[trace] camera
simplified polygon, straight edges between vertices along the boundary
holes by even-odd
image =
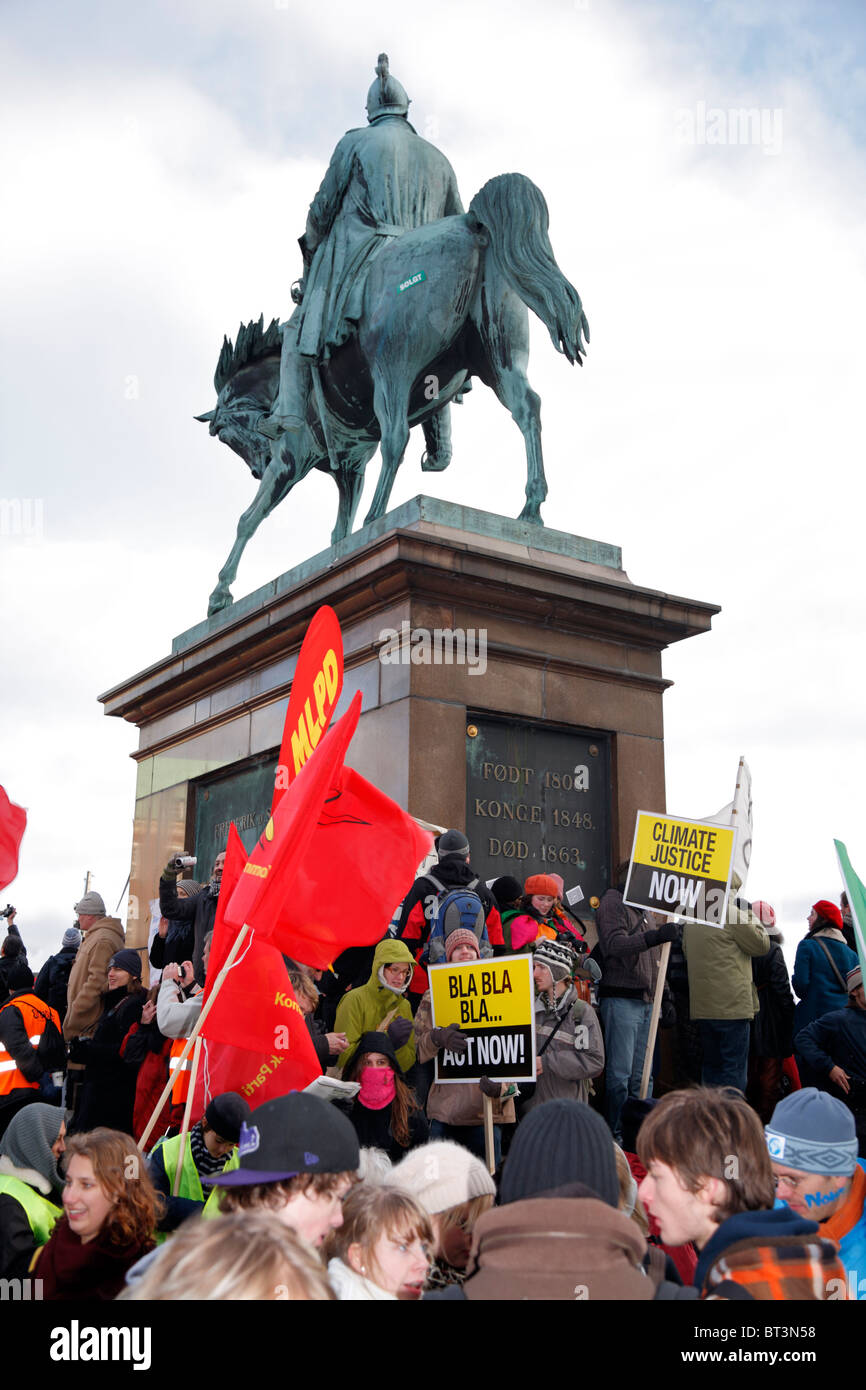
[[[195,866],[197,860],[196,856],[180,855],[174,858],[172,862],[174,867],[177,871]]]

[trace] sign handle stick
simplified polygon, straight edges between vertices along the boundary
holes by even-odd
[[[665,942],[662,946],[655,993],[651,1014],[649,1032],[640,1089],[640,1099],[646,1099],[650,1082],[652,1063],[660,1014],[662,997],[671,946],[671,942]]]
[[[209,995],[204,1005],[193,1029],[178,1060],[178,1066],[182,1066],[194,1046],[202,1027],[213,1004],[249,930],[248,924],[244,924],[240,930]],[[175,1076],[170,1075],[139,1141],[139,1148],[144,1152],[151,1133],[174,1084]]]
[[[180,1134],[180,1141],[179,1156],[176,1165],[172,1191],[173,1198],[178,1196],[183,1167],[183,1159],[195,1089],[202,1039],[200,1035],[196,1037],[192,1057],[191,1069],[189,1075],[189,1084]]]
[[[484,1129],[486,1158],[488,1169],[492,1175],[495,1171],[494,1127],[493,1122],[493,1102],[490,1096],[483,1094],[484,1112]]]

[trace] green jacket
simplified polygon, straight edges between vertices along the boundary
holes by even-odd
[[[382,1020],[396,1008],[396,1015],[413,1021],[412,1011],[406,995],[399,995],[382,984],[379,978],[379,970],[384,964],[403,963],[411,965],[414,971],[414,958],[406,944],[401,940],[387,938],[379,943],[375,951],[371,976],[366,984],[350,991],[342,998],[336,1013],[335,1031],[346,1033],[348,1045],[338,1060],[339,1067],[344,1068],[352,1056],[362,1035],[369,1031],[378,1031]],[[414,1065],[416,1058],[416,1044],[414,1035],[396,1053],[398,1062],[404,1072]]]
[[[720,928],[687,922],[683,934],[683,950],[687,961],[690,1002],[691,1019],[751,1019],[758,1011],[758,997],[753,984],[751,958],[766,955],[771,941],[756,916],[743,903],[732,896],[729,900],[725,926]]]

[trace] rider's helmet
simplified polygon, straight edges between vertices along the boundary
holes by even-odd
[[[388,55],[383,53],[379,55],[376,69],[377,79],[371,86],[368,92],[366,105],[368,122],[373,123],[382,117],[388,115],[400,115],[406,117],[410,101],[404,88],[389,72]]]

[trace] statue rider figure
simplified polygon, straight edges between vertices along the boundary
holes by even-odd
[[[309,209],[305,233],[300,240],[305,278],[292,294],[299,306],[283,327],[279,390],[270,415],[261,419],[258,429],[271,438],[304,428],[313,364],[326,358],[351,336],[360,317],[367,266],[383,247],[406,230],[464,212],[453,170],[444,155],[417,133],[408,121],[409,98],[401,84],[389,73],[387,55],[381,53],[367,100],[368,127],[350,130],[337,145],[321,185]],[[427,450],[421,468],[436,472],[446,467],[451,457],[449,405],[445,405],[423,424]]]

